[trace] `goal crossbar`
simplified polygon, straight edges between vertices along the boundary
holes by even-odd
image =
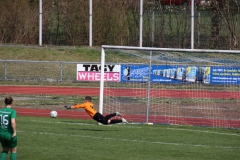
[[[173,48],[162,48],[146,47],[141,47],[125,46],[118,46],[106,45],[102,45],[102,48],[105,49],[118,49],[135,50],[152,51],[167,51],[184,52],[194,52],[211,53],[228,53],[235,54],[233,53],[240,54],[240,50],[221,50],[205,49],[189,49]]]

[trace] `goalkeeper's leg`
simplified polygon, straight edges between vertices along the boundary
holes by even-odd
[[[113,117],[117,115],[116,113],[112,113],[112,114],[107,115],[104,117],[108,120]]]
[[[108,123],[108,121],[103,115],[98,112],[93,116],[93,119],[100,123],[107,125]]]
[[[104,117],[103,115],[98,112],[93,116],[93,119],[100,123],[107,125],[108,124],[114,124],[124,122],[122,123],[127,123],[127,122],[124,118],[118,119],[111,119],[113,120],[109,119],[119,114],[116,113],[110,114]]]
[[[111,119],[111,120],[109,119],[115,116],[120,116],[122,115],[118,112],[115,113],[111,114],[110,114],[106,116],[105,117],[108,122],[108,124],[113,124],[120,123],[124,122],[122,123],[128,123],[124,118],[118,119]]]

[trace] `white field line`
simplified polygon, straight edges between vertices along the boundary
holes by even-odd
[[[240,134],[223,133],[217,132],[208,131],[196,130],[186,129],[172,128],[165,128],[171,130],[185,131],[194,132],[205,133],[216,134],[220,135],[235,136],[240,136]],[[96,124],[82,123],[75,123],[59,122],[53,122],[45,121],[31,120],[35,122],[46,123],[52,123],[65,124],[80,125],[94,125]],[[120,124],[108,125],[101,125],[104,126],[108,127],[113,126],[120,126],[124,125],[124,127],[131,128],[143,128],[138,125],[134,126],[135,125],[129,125],[118,123]],[[159,129],[157,128],[151,128],[153,127],[149,128],[150,129]]]
[[[240,147],[223,146],[216,146],[200,145],[189,144],[179,143],[171,143],[156,141],[145,141],[141,140],[125,139],[112,138],[100,137],[94,136],[82,135],[78,135],[64,134],[60,134],[44,132],[31,132],[17,131],[21,133],[25,133],[30,134],[28,133],[37,134],[47,135],[60,136],[65,136],[70,137],[68,136],[76,137],[87,138],[96,139],[111,140],[116,142],[117,140],[119,141],[123,141],[139,143],[143,143],[158,144],[166,145],[183,146],[200,147],[206,147],[210,148],[212,147],[216,148],[231,149],[240,149]]]
[[[235,134],[227,133],[223,133],[208,131],[203,131],[197,130],[183,129],[167,128],[167,129],[172,130],[176,130],[181,131],[179,130],[194,132],[200,132],[204,133],[217,134],[221,135],[234,136],[240,136],[240,134]]]
[[[46,115],[50,115],[51,110],[49,110],[49,113],[43,112],[44,113],[39,112],[41,113],[36,112],[32,111],[34,112],[28,111],[18,111],[18,113],[24,113],[24,114],[28,113],[33,114]],[[76,114],[74,115],[74,113],[68,113],[70,114],[65,113],[67,114],[62,113],[57,115],[63,115],[74,116],[80,116],[79,114]],[[89,117],[89,115],[81,115],[81,116],[82,117],[86,117],[84,116]]]
[[[55,123],[60,124],[64,124],[77,125],[93,125],[95,124],[83,123],[74,123],[60,122],[56,122],[42,121],[32,120],[33,122],[46,123],[50,123],[48,124],[52,123],[51,124]]]
[[[125,139],[110,138],[93,136],[81,135],[62,134],[51,133],[43,132],[42,132],[31,132],[29,133],[37,134],[41,134],[59,136],[73,136],[85,138],[91,138],[107,140],[112,140],[117,141],[115,140],[123,141],[141,143],[159,144],[167,145],[184,146],[202,147],[212,147],[216,148],[235,149],[240,149],[240,147],[222,146],[215,146],[201,145],[195,144],[197,145],[192,144],[176,143],[171,143],[156,141],[145,141],[141,140]],[[180,129],[168,128],[166,129],[177,130],[181,130],[195,132],[202,132],[206,133],[217,134],[235,136],[240,136],[240,135],[234,134],[223,133],[215,132],[204,131],[185,129]],[[79,125],[94,125],[96,124],[80,123],[75,123],[57,122],[39,121],[33,120],[34,122],[45,123],[55,123],[62,124]],[[137,128],[135,127],[137,126],[132,126],[124,125],[124,127],[126,127]],[[121,125],[102,125],[105,126],[123,126]],[[24,131],[17,131],[19,132],[23,132],[24,134]],[[138,128],[143,128],[141,127],[137,127]]]
[[[53,124],[51,123],[63,124],[78,125],[97,125],[95,124],[83,123],[79,123],[78,122],[76,123],[59,122],[54,122],[44,121],[32,120],[34,122],[45,123],[49,123]],[[126,125],[123,127],[130,128],[141,128],[143,127],[128,126],[124,123],[125,124],[119,123],[118,124],[110,125],[106,125],[98,124],[105,127],[118,126]]]

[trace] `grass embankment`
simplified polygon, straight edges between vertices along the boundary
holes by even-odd
[[[82,62],[96,62],[100,61],[101,55],[101,48],[95,47],[63,47],[65,46],[59,47],[50,47],[28,46],[10,45],[6,45],[4,46],[0,46],[0,50],[1,60],[26,60],[47,61],[61,61]]]

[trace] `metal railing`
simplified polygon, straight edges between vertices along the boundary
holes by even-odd
[[[96,64],[93,62],[77,62],[55,61],[42,61],[20,60],[0,60],[0,80],[10,81],[23,81],[27,82],[36,81],[42,82],[46,81],[51,82],[75,82],[76,80],[77,64],[81,63],[82,64]]]

